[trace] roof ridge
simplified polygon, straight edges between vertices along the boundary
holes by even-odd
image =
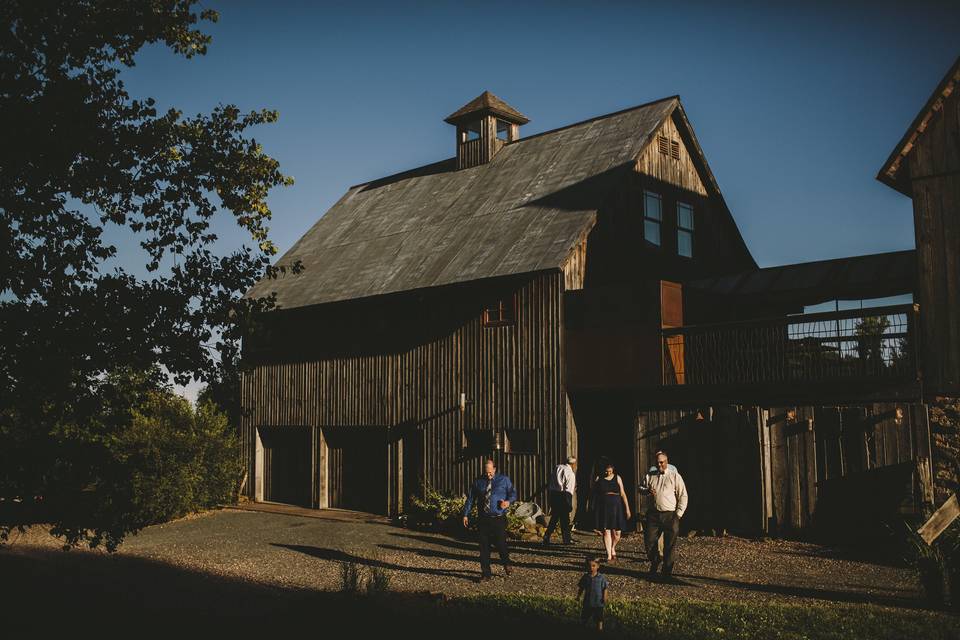
[[[505,146],[516,145],[528,140],[540,137],[574,127],[630,112],[636,110],[652,106],[659,103],[674,100],[680,101],[680,94],[669,96],[609,113],[600,115],[549,130],[541,132],[509,142]],[[357,188],[367,186],[376,182],[392,180],[404,175],[446,163],[455,161],[457,157],[453,156],[446,159],[407,169],[352,185],[347,188],[348,191]]]

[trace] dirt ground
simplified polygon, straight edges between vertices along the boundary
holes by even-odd
[[[592,534],[576,533],[574,546],[545,548],[535,543],[511,543],[511,557],[516,571],[507,579],[495,565],[495,579],[481,584],[475,542],[400,528],[374,516],[329,510],[310,516],[228,509],[204,514],[149,528],[125,542],[116,556],[150,561],[220,577],[282,587],[333,590],[339,586],[341,561],[380,566],[389,573],[391,590],[439,592],[452,596],[491,592],[574,596],[585,558],[601,553],[601,541]],[[720,602],[781,601],[798,603],[859,602],[898,607],[919,608],[919,590],[915,573],[908,568],[852,559],[826,547],[792,541],[757,541],[733,537],[680,538],[674,584],[648,579],[639,537],[633,534],[620,542],[618,564],[605,566],[612,599],[701,600]],[[15,538],[6,553],[25,556],[40,547],[55,547],[58,543],[39,531]]]

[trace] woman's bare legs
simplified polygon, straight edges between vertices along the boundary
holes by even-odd
[[[611,548],[610,552],[609,552],[613,559],[616,559],[616,547],[619,542],[621,538],[621,532],[618,530],[613,530],[611,538]]]
[[[613,558],[613,549],[612,534],[611,530],[605,529],[603,532],[603,536],[604,546],[606,554],[606,558],[608,562]]]

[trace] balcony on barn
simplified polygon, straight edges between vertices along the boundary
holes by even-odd
[[[764,319],[689,326],[661,329],[662,386],[688,397],[696,396],[699,401],[739,400],[747,396],[771,401],[808,395],[820,398],[852,395],[865,399],[875,396],[904,397],[916,394],[920,382],[916,350],[917,305],[908,304],[823,313],[800,314]]]
[[[922,378],[918,348],[918,322],[922,310],[915,304],[874,305],[869,299],[908,299],[912,286],[912,251],[763,269],[745,276],[734,276],[688,285],[685,298],[690,303],[700,294],[707,296],[689,306],[696,318],[710,317],[703,311],[717,305],[717,295],[723,294],[727,309],[740,310],[764,309],[773,311],[755,318],[729,318],[719,322],[688,322],[680,326],[665,326],[660,329],[661,393],[698,402],[763,402],[792,401],[909,400],[920,396]],[[829,300],[839,308],[838,300],[860,300],[859,308],[810,313],[801,310]]]

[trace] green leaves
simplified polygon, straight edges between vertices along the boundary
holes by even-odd
[[[269,191],[292,182],[249,133],[249,128],[277,121],[276,111],[258,110],[245,113],[229,103],[190,118],[174,108],[159,113],[152,98],[129,96],[121,76],[143,46],[159,42],[185,57],[204,54],[211,40],[197,25],[218,20],[217,12],[198,9],[196,0],[74,0],[70,2],[7,1],[0,6],[0,120],[9,124],[0,153],[0,360],[0,436],[7,436],[0,451],[0,498],[42,502],[48,510],[58,496],[76,496],[119,472],[107,441],[128,428],[137,394],[112,394],[109,381],[116,371],[147,371],[154,390],[166,372],[182,385],[195,378],[236,389],[242,327],[272,305],[272,300],[241,300],[241,296],[259,277],[277,272],[269,264],[276,250],[268,238]],[[57,516],[61,533],[97,527],[102,505],[82,498]],[[250,245],[217,255],[211,225],[216,215],[232,219],[249,234]],[[142,250],[148,277],[135,277],[113,261],[118,252],[107,237]],[[136,520],[110,520],[111,535],[122,536],[122,526],[136,527]]]

